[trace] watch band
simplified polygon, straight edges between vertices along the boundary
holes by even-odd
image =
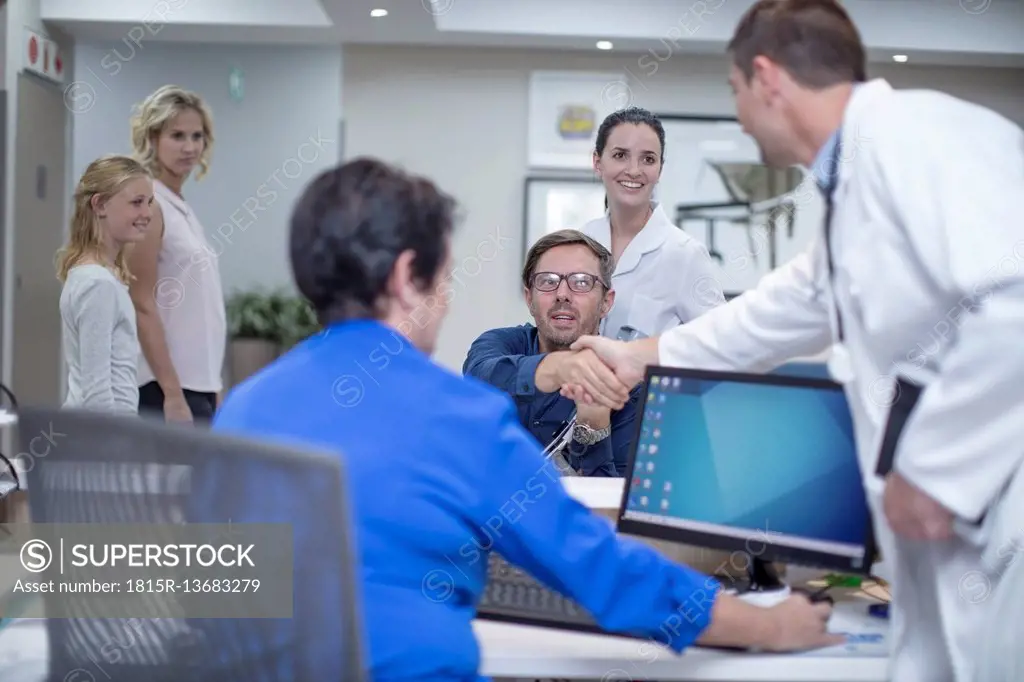
[[[600,429],[595,429],[587,425],[577,423],[573,429],[573,440],[578,443],[584,445],[592,445],[608,437],[611,433],[611,427],[610,425]]]

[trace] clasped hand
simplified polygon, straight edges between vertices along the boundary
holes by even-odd
[[[628,399],[631,389],[643,379],[645,367],[633,356],[625,342],[598,336],[582,336],[570,347],[574,352],[569,368],[562,376],[560,393],[580,405],[594,404],[616,410],[622,409]]]
[[[576,351],[565,357],[561,365],[557,380],[559,384],[561,394],[574,400],[579,405],[594,405],[614,410],[622,409],[629,397],[630,387],[623,383],[593,350],[583,349]]]

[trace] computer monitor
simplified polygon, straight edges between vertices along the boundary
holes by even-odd
[[[762,375],[649,366],[617,522],[620,532],[742,554],[743,562],[730,560],[723,573],[742,591],[784,589],[771,564],[790,563],[867,576],[876,552],[872,524],[857,457],[850,413],[842,386],[828,379],[781,375]]]

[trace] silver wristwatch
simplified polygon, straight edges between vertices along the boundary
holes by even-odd
[[[584,445],[592,445],[608,437],[612,431],[610,425],[600,429],[596,429],[584,424],[577,423],[573,429],[573,440],[578,443]]]

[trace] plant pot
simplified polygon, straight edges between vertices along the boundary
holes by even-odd
[[[236,338],[231,340],[229,354],[231,385],[237,385],[272,362],[278,357],[280,350],[276,343],[261,339]]]

